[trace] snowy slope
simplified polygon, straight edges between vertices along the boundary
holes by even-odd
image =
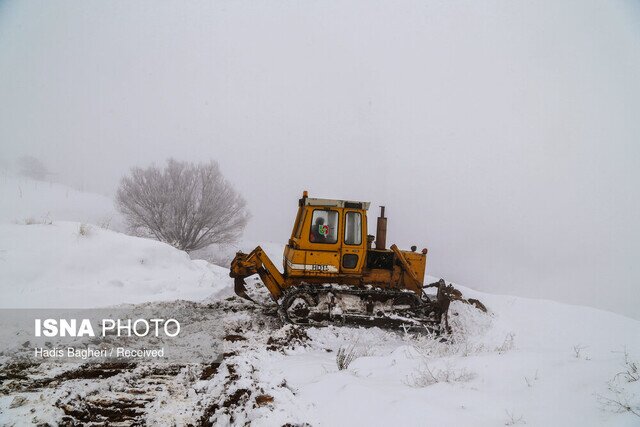
[[[79,191],[63,185],[4,175],[0,180],[0,241],[0,307],[58,307],[92,307],[116,304],[178,299],[199,300],[216,294],[222,289],[228,290],[229,279],[227,271],[201,260],[192,261],[187,254],[157,241],[129,236],[105,229],[124,230],[122,218],[116,210],[112,199],[94,193]]]
[[[47,222],[60,220],[83,222],[107,226],[112,229],[123,230],[123,223],[119,214],[116,210],[112,199],[105,196],[93,193],[80,191],[64,185],[10,176],[2,176],[0,180],[0,221],[9,222]]]
[[[227,270],[203,261],[192,261],[186,253],[161,242],[126,235],[95,226],[72,222],[55,221],[51,224],[22,224],[0,223],[0,291],[2,295],[0,306],[7,308],[41,308],[92,307],[116,304],[178,299],[201,300],[229,286],[230,282]]]
[[[479,298],[491,309],[487,315],[466,304],[455,302],[451,310],[454,335],[449,342],[441,343],[437,339],[371,329],[337,328],[311,328],[306,330],[309,338],[305,346],[279,353],[265,350],[265,331],[252,330],[245,319],[238,320],[250,338],[246,341],[230,344],[228,351],[238,354],[225,362],[242,373],[241,378],[228,387],[227,396],[244,387],[266,391],[276,398],[273,410],[252,409],[249,405],[217,416],[216,421],[221,425],[247,422],[261,426],[306,423],[316,426],[389,425],[494,426],[498,425],[569,426],[640,426],[640,419],[609,400],[625,402],[640,413],[640,381],[630,382],[620,373],[630,369],[631,364],[625,364],[625,348],[631,361],[640,362],[640,322],[604,311],[544,301],[479,293],[461,287],[465,294]],[[336,363],[336,353],[341,348],[353,348],[356,358],[346,370],[339,370]]]

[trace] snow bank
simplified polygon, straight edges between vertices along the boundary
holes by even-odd
[[[72,222],[55,222],[51,224],[25,224],[0,223],[0,261],[2,273],[0,277],[1,308],[79,308],[105,306],[116,304],[179,299],[201,300],[230,287],[231,283],[227,270],[200,260],[192,261],[186,253],[161,242],[126,235],[95,226]]]

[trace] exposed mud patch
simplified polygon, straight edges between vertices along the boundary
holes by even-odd
[[[266,394],[262,394],[257,396],[256,395],[255,402],[257,406],[263,406],[272,403],[274,400],[273,396],[271,396]]]
[[[204,367],[200,376],[200,380],[207,380],[211,378],[218,372],[220,364],[222,363],[219,362],[214,362],[210,364],[205,366]]]
[[[310,338],[302,327],[294,325],[287,325],[274,333],[267,341],[267,350],[274,351],[279,351],[283,352],[288,349],[290,350],[300,346],[305,347]]]

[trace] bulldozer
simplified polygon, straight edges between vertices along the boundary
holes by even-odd
[[[230,275],[234,280],[235,293],[241,297],[253,301],[247,291],[245,278],[257,274],[275,302],[280,315],[286,322],[301,325],[349,324],[384,327],[421,328],[437,332],[448,329],[447,314],[450,302],[461,297],[460,292],[442,280],[424,286],[427,248],[417,252],[415,245],[409,250],[400,250],[394,243],[386,249],[387,220],[384,206],[380,206],[380,215],[377,219],[375,236],[368,234],[367,212],[370,206],[369,202],[311,198],[305,190],[298,202],[298,208],[290,238],[284,250],[282,274],[259,245],[249,255],[238,251],[231,263]],[[435,288],[435,294],[427,294],[426,288]]]

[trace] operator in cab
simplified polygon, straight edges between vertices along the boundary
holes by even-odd
[[[322,243],[326,242],[327,238],[326,237],[328,233],[326,231],[327,227],[324,223],[324,218],[318,217],[315,221],[311,228],[310,241],[316,243]]]

